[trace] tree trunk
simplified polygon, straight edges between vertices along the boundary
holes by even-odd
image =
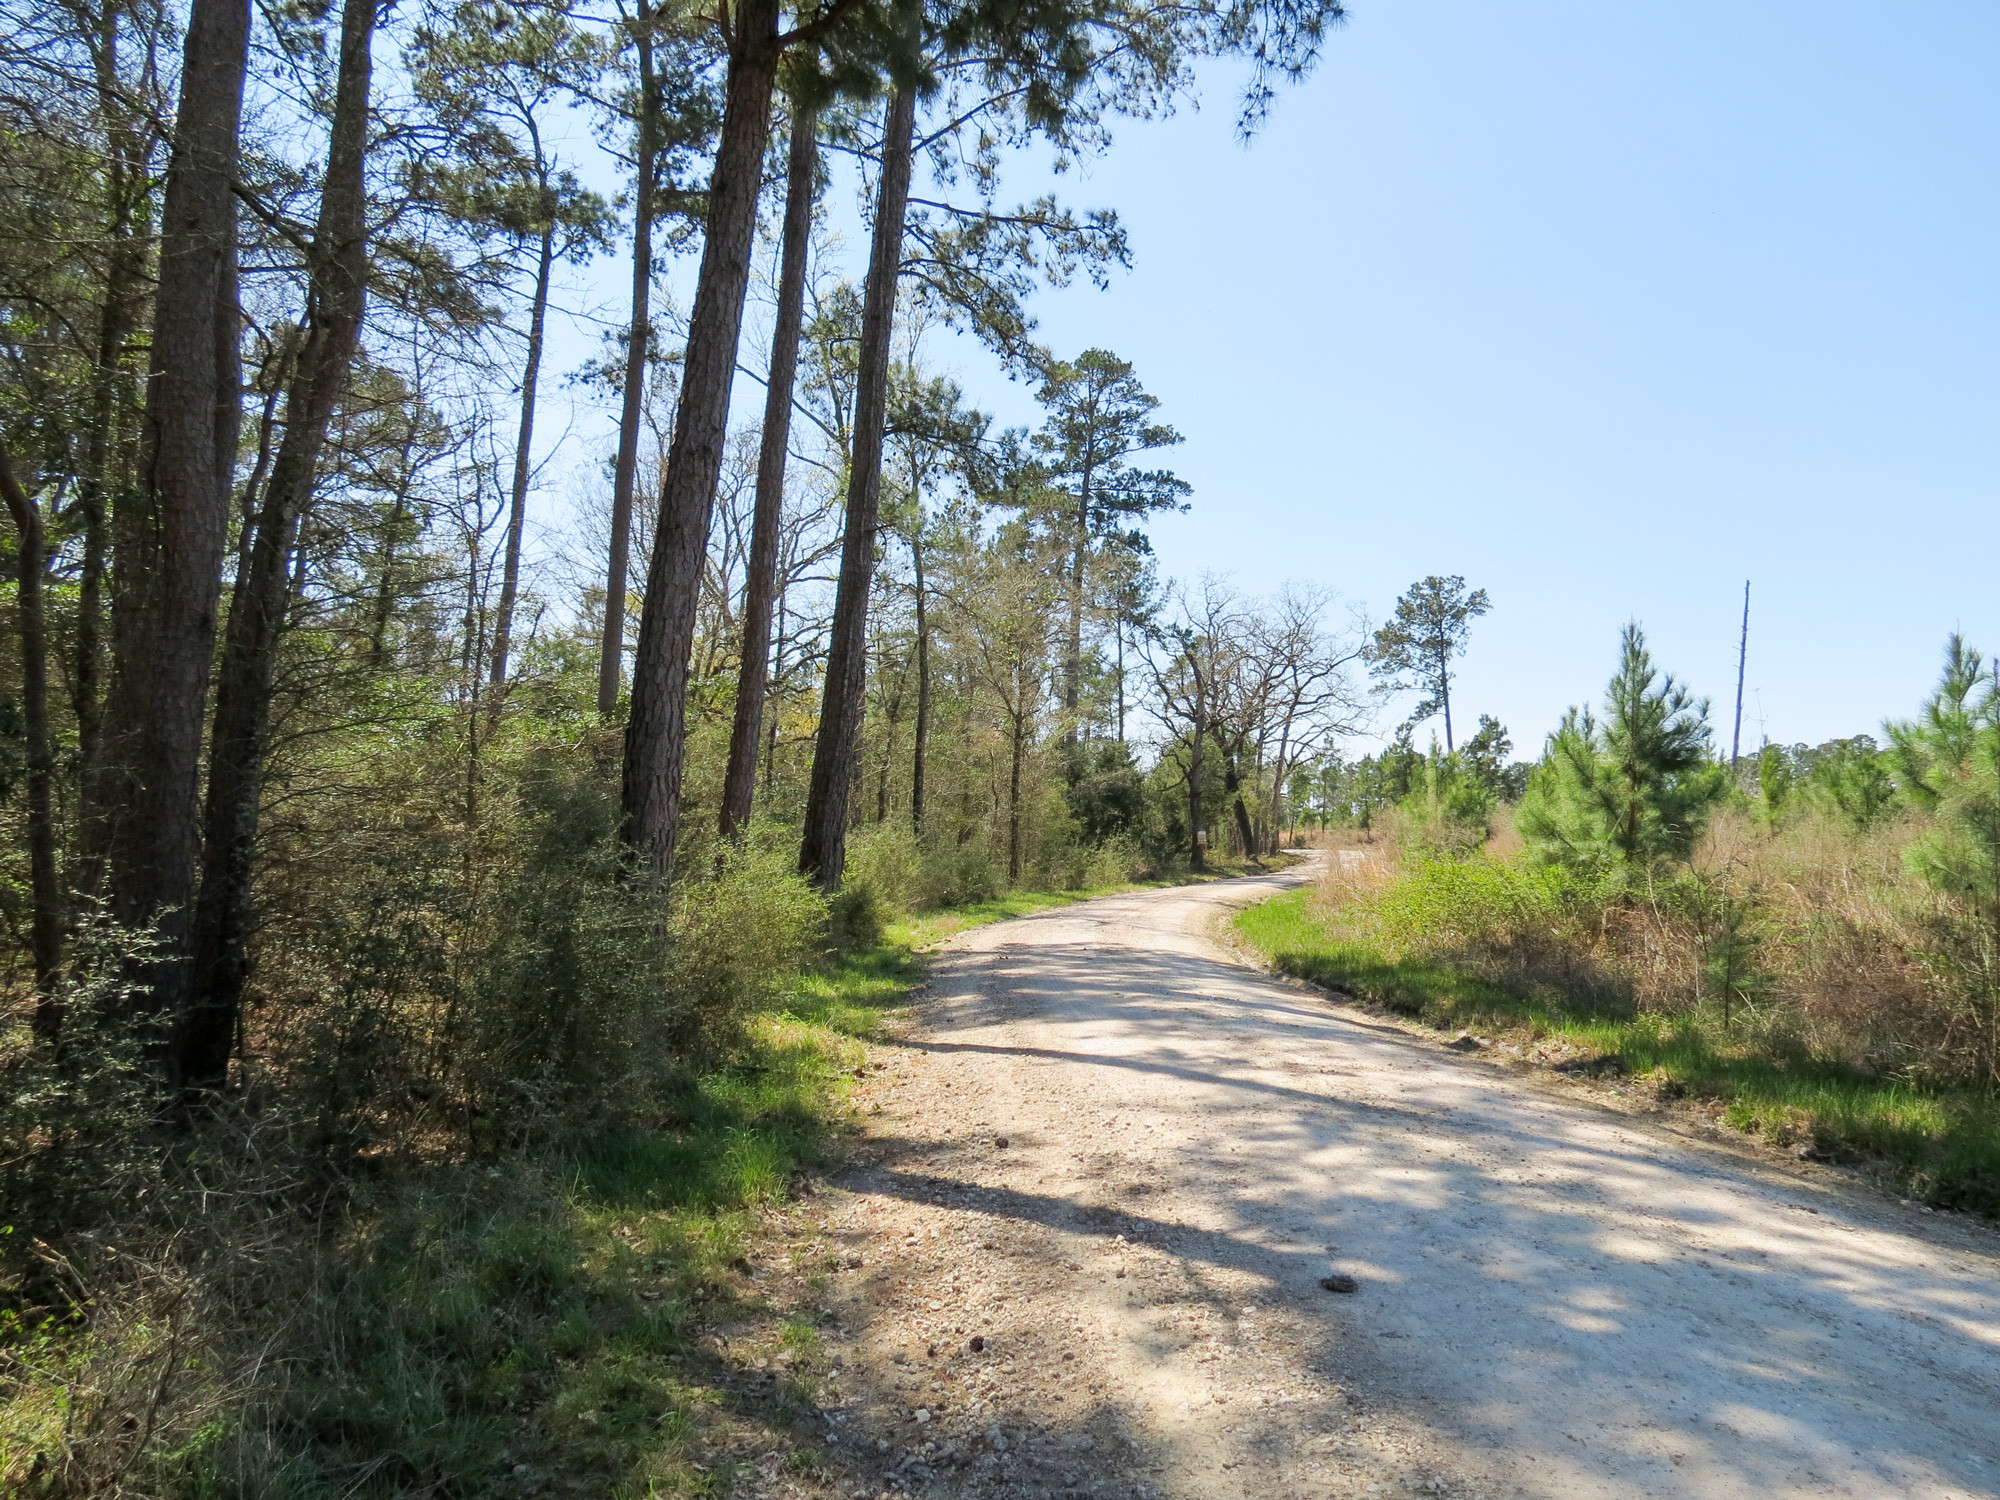
[[[1008,865],[1010,886],[1018,885],[1021,875],[1020,798],[1022,770],[1026,736],[1026,713],[1015,712],[1011,714],[1008,822]]]
[[[776,641],[772,656],[772,684],[766,709],[768,728],[765,739],[764,782],[765,795],[770,797],[775,786],[775,756],[779,738],[780,723],[777,707],[784,679],[787,619],[787,580],[781,578],[777,594],[777,609]]]
[[[1076,521],[1076,533],[1069,583],[1067,634],[1064,673],[1065,747],[1073,751],[1078,743],[1082,638],[1086,568],[1089,535],[1091,467],[1087,465],[1080,479]]]
[[[180,103],[165,188],[147,396],[137,491],[119,515],[112,682],[106,700],[100,758],[87,793],[86,868],[102,872],[111,916],[131,928],[158,928],[161,956],[145,966],[142,1010],[150,1044],[165,1040],[153,1021],[179,1008],[186,980],[185,944],[194,892],[203,716],[209,683],[240,416],[239,328],[234,195],[250,23],[249,0],[192,0],[185,42]]]
[[[1439,678],[1441,703],[1447,746],[1447,754],[1454,750],[1449,688],[1449,675],[1441,669]]]
[[[853,447],[841,564],[830,639],[819,731],[811,773],[799,868],[825,890],[837,889],[844,872],[848,790],[857,753],[865,695],[867,613],[875,562],[894,309],[900,268],[910,179],[916,102],[913,87],[899,84],[892,95],[885,124],[881,173],[857,369]]]
[[[536,395],[552,269],[556,226],[552,216],[542,231],[521,394],[521,405],[504,553],[502,588],[496,619],[491,679],[496,685],[504,683],[507,672],[525,518],[525,504],[532,470],[531,451]]]
[[[104,600],[111,498],[128,476],[124,447],[129,419],[126,348],[135,324],[146,270],[146,235],[136,209],[150,191],[144,160],[146,149],[134,124],[118,61],[121,6],[107,2],[99,14],[99,36],[93,52],[99,111],[112,123],[107,132],[108,151],[104,169],[106,257],[85,465],[77,506],[82,525],[70,695],[77,726],[79,763],[87,770],[96,763],[101,733]]]
[[[623,838],[643,862],[662,876],[670,872],[679,830],[687,687],[707,539],[722,460],[755,230],[762,164],[770,130],[770,104],[781,50],[778,0],[741,0],[735,11],[723,122],[710,182],[707,231],[685,350],[681,399],[661,491],[654,547],[642,608],[623,770]]]
[[[917,684],[912,770],[911,819],[913,831],[919,835],[923,832],[925,810],[927,745],[931,715],[931,684],[927,598],[922,543],[923,517],[920,508],[911,542],[914,575]]]
[[[385,668],[388,657],[388,630],[395,600],[395,575],[398,539],[409,518],[409,499],[413,484],[410,469],[410,456],[418,433],[418,420],[413,413],[406,423],[396,468],[396,486],[391,508],[383,524],[383,546],[370,627],[369,652],[371,666],[377,670]]]
[[[1194,725],[1188,734],[1188,869],[1205,871],[1208,866],[1208,856],[1202,852],[1202,746],[1208,737],[1208,705],[1199,677],[1194,688]]]
[[[791,416],[802,323],[817,170],[816,112],[795,103],[790,137],[778,297],[758,465],[752,537],[745,584],[739,673],[720,817],[721,834],[726,841],[739,840],[752,812],[763,714],[770,678],[770,648]]]
[[[622,682],[624,633],[633,498],[640,433],[643,422],[652,266],[651,242],[654,214],[660,91],[653,64],[651,24],[654,12],[644,4],[639,7],[635,39],[640,84],[639,117],[635,132],[635,177],[631,309],[618,451],[615,464],[597,702],[599,716],[608,720],[615,714]]]
[[[1117,697],[1116,708],[1117,737],[1121,745],[1126,741],[1126,715],[1124,645],[1123,636],[1123,621],[1121,617],[1116,624],[1117,661],[1116,670]]]
[[[17,607],[21,657],[22,706],[26,732],[27,812],[32,905],[31,944],[38,996],[32,1031],[43,1042],[54,1042],[62,1021],[55,992],[61,968],[64,922],[62,894],[57,873],[52,791],[54,759],[48,716],[44,594],[46,563],[43,526],[39,508],[15,478],[6,448],[0,445],[0,496],[11,513],[18,535],[18,582]]]
[[[338,79],[318,221],[310,254],[306,319],[286,404],[285,432],[257,514],[248,570],[236,580],[226,634],[212,738],[200,892],[193,925],[193,978],[173,1038],[173,1072],[183,1088],[214,1089],[225,1083],[247,968],[251,880],[277,656],[292,592],[292,561],[302,517],[311,501],[326,432],[352,367],[365,307],[367,264],[365,159],[377,0],[347,0],[342,15]]]

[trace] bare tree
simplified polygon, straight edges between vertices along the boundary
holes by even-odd
[[[1329,627],[1325,617],[1338,598],[1329,587],[1288,583],[1251,620],[1252,658],[1258,663],[1261,677],[1257,734],[1259,764],[1268,780],[1267,852],[1275,852],[1293,772],[1323,751],[1334,738],[1360,730],[1368,720],[1366,696],[1354,672],[1366,660],[1369,635],[1365,622],[1357,618],[1346,631]]]
[[[1221,578],[1206,574],[1192,592],[1180,584],[1171,585],[1163,608],[1151,623],[1143,642],[1156,712],[1170,736],[1170,744],[1186,751],[1182,769],[1188,801],[1190,867],[1205,868],[1206,812],[1204,783],[1206,748],[1223,723],[1224,708],[1240,667],[1243,636],[1240,600]]]

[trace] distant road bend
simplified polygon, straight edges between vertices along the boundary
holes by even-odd
[[[1098,1451],[1134,1454],[1131,1493],[1201,1499],[1386,1494],[1778,1500],[1800,1497],[2000,1498],[2000,1241],[1989,1227],[1902,1208],[1828,1172],[1798,1175],[1411,1035],[1235,963],[1209,936],[1225,913],[1310,877],[1303,872],[1108,898],[962,934],[941,953],[895,1097],[931,1166],[949,1166],[952,1197],[885,1167],[854,1174],[851,1226],[887,1241],[894,1211],[983,1210],[948,1262],[996,1348],[1048,1349],[994,1376],[1083,1370],[1062,1413],[1088,1406]],[[1012,1455],[989,1454],[951,1493],[1002,1494]],[[1358,1281],[1352,1296],[1321,1289],[1332,1273]]]

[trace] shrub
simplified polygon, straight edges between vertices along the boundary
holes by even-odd
[[[1482,980],[1525,996],[1546,995],[1610,1013],[1628,1013],[1635,1003],[1633,984],[1619,971],[1606,921],[1610,888],[1602,878],[1560,866],[1524,866],[1478,854],[1458,860],[1417,860],[1403,877],[1365,899],[1358,916],[1391,952],[1453,962]]]
[[[867,885],[887,910],[909,911],[928,903],[927,853],[907,821],[892,819],[858,831],[849,839],[845,885]]]
[[[776,850],[753,847],[725,851],[716,866],[686,877],[670,891],[632,876],[616,838],[612,788],[588,768],[576,772],[551,759],[522,785],[522,847],[515,874],[495,892],[492,931],[469,996],[469,1013],[456,1028],[455,1064],[476,1107],[510,1139],[532,1121],[542,1134],[609,1125],[650,1107],[662,1086],[690,1061],[714,1056],[735,1046],[746,1016],[772,1001],[825,927],[825,903]]]
[[[1494,793],[1461,756],[1441,754],[1435,746],[1417,769],[1414,790],[1398,804],[1395,822],[1398,841],[1407,854],[1419,860],[1463,858],[1479,849],[1490,836],[1496,801]]]
[[[82,923],[72,943],[73,970],[56,993],[63,1017],[60,1043],[30,1043],[25,1012],[0,1037],[0,1227],[13,1226],[19,1235],[8,1248],[26,1254],[30,1238],[89,1223],[128,1206],[135,1191],[155,1174],[159,1148],[150,1141],[160,1101],[143,1066],[140,1041],[126,1020],[138,995],[128,975],[153,952],[153,943],[104,919]]]
[[[866,881],[849,878],[829,905],[829,936],[832,947],[838,952],[854,952],[874,945],[880,941],[884,926],[883,905],[874,886]]]
[[[788,853],[774,849],[744,848],[728,852],[717,869],[703,879],[686,881],[676,892],[670,929],[671,953],[667,982],[674,1001],[664,1039],[690,1057],[709,1057],[735,1047],[747,1018],[779,1001],[796,970],[806,962],[828,922],[827,902],[796,870]]]

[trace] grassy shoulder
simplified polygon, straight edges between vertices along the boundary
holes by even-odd
[[[1882,1165],[1901,1192],[1938,1204],[2000,1216],[2000,1102],[1982,1091],[1929,1089],[1875,1077],[1751,1029],[1726,1027],[1717,1015],[1612,1015],[1566,1006],[1555,996],[1512,991],[1433,958],[1397,956],[1337,929],[1316,909],[1312,890],[1292,891],[1243,911],[1235,920],[1236,934],[1277,969],[1444,1029],[1461,1029],[1514,1042],[1531,1056],[1538,1045],[1569,1068],[1616,1073],[1651,1082],[1661,1098],[1713,1101],[1725,1123],[1779,1145],[1800,1146],[1832,1159],[1859,1155]]]
[[[391,1172],[348,1187],[349,1201],[317,1226],[260,1224],[256,1234],[214,1226],[215,1252],[196,1270],[124,1265],[116,1316],[0,1327],[0,1490],[25,1496],[97,1493],[112,1473],[124,1493],[219,1500],[583,1494],[634,1497],[724,1495],[742,1464],[778,1462],[803,1478],[817,1473],[812,1434],[792,1429],[823,1393],[816,1327],[777,1286],[828,1275],[831,1266],[765,1267],[771,1216],[811,1173],[832,1165],[869,1040],[925,972],[918,948],[967,928],[1103,893],[1021,894],[903,922],[876,943],[800,975],[777,1012],[760,1017],[729,1064],[685,1077],[654,1128],[601,1134],[561,1150],[522,1148],[493,1161]],[[733,1330],[727,1349],[706,1335],[719,1324]]]

